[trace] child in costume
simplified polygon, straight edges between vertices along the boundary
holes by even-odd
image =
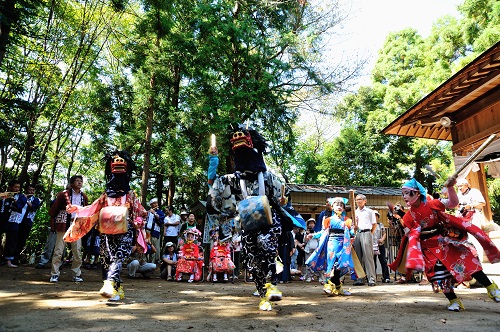
[[[218,231],[213,231],[212,237],[213,241],[213,246],[210,252],[209,267],[209,275],[206,277],[209,282],[211,277],[213,282],[217,282],[217,273],[223,273],[223,280],[228,282],[228,275],[234,270],[235,266],[231,258],[231,246],[227,241],[223,242],[219,241]]]
[[[445,213],[445,209],[454,207],[459,203],[454,187],[456,179],[452,177],[446,183],[448,194],[448,199],[435,199],[427,200],[426,191],[418,181],[412,179],[402,186],[402,197],[410,209],[403,217],[405,235],[396,260],[390,265],[391,269],[405,268],[408,276],[413,271],[423,271],[431,282],[435,293],[441,289],[446,297],[450,302],[448,307],[449,311],[459,311],[464,309],[464,305],[454,292],[453,285],[474,278],[487,289],[488,296],[496,302],[500,302],[500,290],[496,284],[489,279],[483,270],[474,248],[470,243],[466,241],[468,233],[474,236],[483,247],[491,263],[496,263],[500,261],[500,253],[498,249],[483,231],[466,220]],[[404,258],[402,253],[407,246],[407,254]],[[403,265],[405,257],[407,262]]]
[[[262,136],[252,129],[240,127],[232,135],[230,140],[234,159],[234,173],[221,176],[217,176],[216,172],[219,161],[217,148],[213,145],[209,152],[208,182],[210,187],[207,205],[207,212],[212,219],[218,220],[220,229],[224,229],[222,223],[237,216],[237,203],[240,216],[242,205],[249,202],[248,198],[256,196],[266,196],[270,206],[270,211],[267,219],[268,223],[262,224],[252,229],[243,227],[242,236],[242,256],[247,269],[251,275],[260,297],[259,309],[266,311],[272,310],[272,301],[281,300],[282,294],[277,287],[276,263],[275,263],[278,246],[278,238],[282,231],[282,221],[284,221],[285,231],[292,230],[290,219],[285,219],[281,205],[285,205],[285,200],[282,196],[282,184],[276,176],[267,170],[263,157],[267,144]],[[264,213],[256,208],[245,222],[252,223],[262,219]],[[267,276],[270,272],[270,282],[267,282]]]
[[[180,247],[178,254],[178,258],[175,277],[178,282],[182,280],[183,273],[189,273],[190,275],[188,282],[191,283],[194,281],[198,281],[201,279],[203,262],[203,257],[200,253],[200,250],[198,246],[195,242],[196,234],[197,229],[188,229],[185,233],[186,240],[184,244]]]
[[[137,229],[138,241],[146,251],[143,228],[144,224],[143,219],[146,215],[146,211],[137,196],[130,188],[130,179],[135,165],[129,154],[125,151],[116,151],[106,156],[105,174],[107,182],[105,191],[95,202],[88,206],[82,207],[69,204],[67,208],[68,213],[77,212],[77,217],[66,233],[64,239],[69,243],[86,234],[98,221],[100,233],[100,254],[104,283],[99,292],[100,295],[107,298],[111,301],[119,301],[125,297],[120,274],[124,261],[131,255],[134,233]]]
[[[348,296],[352,294],[348,291],[343,289],[340,279],[343,275],[354,271],[353,252],[351,242],[351,238],[354,234],[354,230],[352,226],[352,220],[346,217],[345,210],[346,198],[339,197],[329,198],[329,203],[333,208],[333,212],[332,216],[324,219],[322,231],[317,233],[307,235],[308,239],[316,238],[320,238],[318,246],[305,263],[314,271],[325,271],[325,281],[323,291],[329,295],[341,295]],[[358,275],[362,275],[363,271],[359,271]]]

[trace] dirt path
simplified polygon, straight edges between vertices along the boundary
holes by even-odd
[[[12,269],[2,266],[0,270],[0,331],[211,331],[302,331],[496,331],[500,331],[500,303],[495,303],[487,297],[484,288],[460,289],[456,291],[464,301],[467,310],[459,313],[446,311],[447,301],[443,295],[432,293],[430,286],[382,284],[372,287],[347,285],[353,292],[352,297],[328,297],[322,293],[322,286],[317,283],[306,283],[297,281],[279,286],[285,298],[276,304],[272,312],[258,311],[258,298],[252,296],[253,284],[241,281],[214,284],[206,282],[189,284],[185,282],[169,282],[153,277],[147,280],[125,279],[126,299],[120,304],[111,305],[96,293],[101,286],[100,272],[83,270],[85,282],[78,284],[71,281],[69,268],[64,269],[58,284],[49,284],[49,270],[37,270],[29,266]],[[498,274],[494,279],[500,283]]]

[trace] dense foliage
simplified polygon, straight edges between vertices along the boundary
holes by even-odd
[[[372,83],[344,96],[340,103],[333,106],[323,121],[317,117],[304,128],[299,129],[305,136],[295,151],[301,153],[293,158],[291,181],[299,183],[342,184],[385,186],[398,186],[408,178],[413,176],[432,190],[436,190],[453,170],[453,163],[450,143],[437,141],[380,135],[381,130],[456,72],[500,39],[499,10],[498,1],[481,1],[465,0],[459,9],[463,16],[459,19],[448,16],[442,17],[434,23],[431,34],[424,39],[416,30],[410,28],[390,33],[387,37],[384,46],[380,51],[375,67],[372,72]],[[429,164],[441,177],[437,180],[424,168]],[[500,213],[498,201],[492,193],[492,206],[495,213]],[[490,180],[491,193],[496,192],[496,181]],[[332,140],[327,134],[333,131],[338,133]],[[313,156],[307,151],[314,151]]]
[[[9,21],[10,30],[0,30],[5,51],[0,58],[0,118],[0,184],[3,188],[9,179],[18,178],[24,183],[31,182],[42,186],[38,193],[47,201],[66,184],[71,174],[80,173],[85,176],[84,189],[95,197],[104,187],[102,168],[103,152],[116,148],[125,149],[132,153],[138,167],[132,186],[141,194],[143,202],[156,195],[164,204],[191,205],[206,194],[206,156],[210,134],[216,133],[220,147],[225,147],[228,133],[232,126],[248,121],[272,140],[272,153],[277,159],[292,152],[296,139],[291,128],[297,119],[298,109],[306,97],[309,102],[342,90],[359,68],[359,63],[353,63],[340,70],[333,70],[323,65],[324,34],[341,22],[343,16],[337,2],[318,4],[292,0],[270,1],[124,1],[34,1],[7,1],[3,3],[2,16],[15,11],[15,19]],[[221,172],[230,167],[226,149],[221,148]]]

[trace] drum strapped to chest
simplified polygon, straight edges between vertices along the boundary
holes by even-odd
[[[238,208],[239,212],[240,220],[242,227],[245,231],[256,231],[260,229],[264,228],[272,224],[272,215],[269,202],[267,196],[250,196],[245,199],[239,202]]]
[[[103,234],[123,234],[127,232],[128,226],[128,208],[126,203],[122,205],[110,205],[102,208],[99,214],[99,232]],[[124,201],[125,196],[120,199]]]

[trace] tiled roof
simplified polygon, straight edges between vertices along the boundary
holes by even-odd
[[[323,193],[331,195],[344,194],[349,194],[349,190],[354,190],[356,194],[372,195],[389,196],[396,196],[401,195],[401,188],[385,187],[357,186],[348,186],[326,185],[298,184],[287,184],[287,188],[291,193],[295,192],[312,193]]]

